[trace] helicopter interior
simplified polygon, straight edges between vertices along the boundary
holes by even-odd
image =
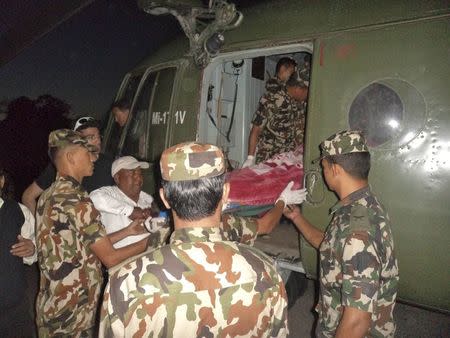
[[[199,122],[199,141],[216,144],[224,150],[234,168],[240,167],[247,156],[248,138],[251,128],[251,122],[258,105],[260,97],[264,94],[266,81],[275,75],[275,69],[278,60],[283,57],[291,57],[297,62],[298,70],[302,68],[306,57],[311,57],[312,51],[312,44],[302,44],[294,47],[273,49],[226,55],[213,61],[205,70],[202,86],[203,90]]]
[[[203,90],[199,122],[199,133],[198,137],[200,142],[217,144],[224,150],[233,168],[240,168],[247,157],[248,138],[251,128],[252,117],[258,105],[260,97],[264,94],[266,81],[275,75],[276,64],[281,57],[290,57],[296,60],[299,70],[303,67],[305,56],[310,58],[312,54],[312,44],[307,43],[287,48],[282,48],[227,55],[212,62],[205,70],[202,86]],[[282,222],[270,235],[260,236],[255,245],[267,253],[277,258],[280,265],[285,264],[286,269],[302,272],[301,267],[298,233],[291,224]]]

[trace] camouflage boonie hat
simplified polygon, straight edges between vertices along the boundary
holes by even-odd
[[[174,146],[167,149],[162,153],[160,162],[161,174],[163,179],[169,181],[178,181],[195,180],[200,178],[215,177],[225,172],[225,167],[224,156],[221,150],[216,146],[209,144],[204,144],[193,142],[186,142]]]
[[[87,140],[82,137],[80,133],[69,129],[59,129],[53,131],[49,134],[48,147],[51,148],[63,148],[72,145],[82,145],[90,151],[96,151],[95,146],[90,145]]]
[[[335,155],[339,155],[351,153],[362,152],[369,152],[365,139],[360,131],[349,130],[351,131],[343,131],[335,134],[331,136],[320,144],[321,156],[313,161],[313,164],[320,160],[328,156]]]

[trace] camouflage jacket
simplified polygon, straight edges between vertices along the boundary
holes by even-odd
[[[222,214],[220,227],[221,231],[221,235],[227,240],[249,245],[253,246],[258,234],[258,225],[255,218],[249,217],[241,217],[230,214]]]
[[[287,319],[287,301],[283,282],[273,266],[273,261],[259,250],[248,245],[227,240],[235,237],[245,242],[256,238],[256,226],[252,225],[247,228],[243,219],[230,216],[230,223],[220,227],[176,229],[172,235],[170,244],[143,255],[112,273],[105,291],[100,324],[100,337],[129,337],[133,336],[156,337],[232,337],[237,336],[284,337],[288,334]]]
[[[310,75],[310,68],[311,68],[309,64],[303,64],[301,68],[298,71],[298,76],[301,80],[309,82],[308,83],[309,86]]]
[[[256,163],[264,161],[280,153],[294,150],[300,141],[298,138],[304,138],[295,131],[302,125],[304,129],[304,110],[301,105],[288,95],[285,85],[274,79],[269,79],[266,85],[267,92],[260,98],[259,104],[252,121],[253,125],[261,127],[262,131],[258,138],[256,154]],[[299,121],[303,118],[303,122]]]
[[[393,337],[395,332],[395,326],[392,315],[396,299],[398,280],[398,267],[395,255],[389,217],[382,206],[371,192],[368,186],[352,193],[342,201],[338,202],[332,209],[333,218],[326,232],[320,247],[320,299],[317,308],[319,315],[319,330],[325,337],[333,337],[341,319],[343,307],[352,307],[371,313],[372,321],[369,336],[374,337]]]
[[[36,242],[39,266],[41,274],[39,291],[36,304],[39,336],[45,336],[64,335],[77,336],[88,331],[93,327],[103,279],[100,262],[90,249],[90,245],[107,235],[100,221],[100,215],[94,207],[86,192],[76,180],[70,177],[58,177],[54,183],[42,194],[38,202],[36,218]]]

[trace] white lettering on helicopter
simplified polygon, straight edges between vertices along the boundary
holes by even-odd
[[[168,111],[164,112],[153,112],[152,115],[152,125],[156,125],[165,124],[167,123],[169,115]],[[184,124],[185,117],[186,115],[186,111],[176,111],[175,114],[175,123],[178,124]]]
[[[184,122],[185,117],[186,115],[186,111],[176,111],[175,115],[176,119],[176,124],[183,124]]]
[[[166,124],[168,117],[169,113],[167,110],[167,112],[160,113],[162,112],[153,112],[152,115],[152,125]]]

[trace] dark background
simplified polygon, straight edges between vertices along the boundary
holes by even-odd
[[[163,43],[182,33],[176,20],[171,16],[152,16],[140,11],[134,1],[112,1],[98,0],[83,8],[76,14],[36,41],[14,58],[0,68],[0,80],[1,86],[0,101],[8,101],[21,96],[26,96],[32,99],[44,94],[49,94],[65,101],[70,105],[72,115],[93,115],[100,116],[105,113],[112,101],[124,75],[129,70]],[[15,15],[15,20],[26,19],[25,15],[30,15],[23,7]]]
[[[86,0],[59,2],[52,0],[0,0],[0,166],[10,172],[16,187],[15,197],[19,200],[23,191],[39,174],[48,163],[47,150],[47,138],[51,130],[71,126],[74,118],[89,115],[104,120],[124,75],[138,63],[163,44],[183,34],[177,20],[170,15],[158,16],[148,15],[139,9],[136,0]],[[238,8],[246,7],[258,1],[243,0],[234,2]],[[206,7],[210,1],[202,0]]]
[[[176,20],[171,16],[152,16],[140,11],[134,1],[108,1],[102,0],[89,3],[68,19],[51,28],[49,32],[27,44],[16,55],[0,67],[0,117],[0,165],[10,173],[15,186],[15,197],[19,200],[23,191],[39,174],[48,163],[47,151],[47,138],[50,131],[63,127],[71,127],[71,118],[87,115],[92,115],[101,118],[105,116],[124,75],[129,70],[163,43],[182,33]],[[26,31],[40,28],[39,18],[46,19],[38,12],[49,9],[40,7],[40,1],[19,1],[15,2],[2,2],[0,10],[0,19],[2,38],[8,36],[8,32],[16,30],[20,33],[15,36],[18,41],[9,41],[13,47],[33,33]]]

